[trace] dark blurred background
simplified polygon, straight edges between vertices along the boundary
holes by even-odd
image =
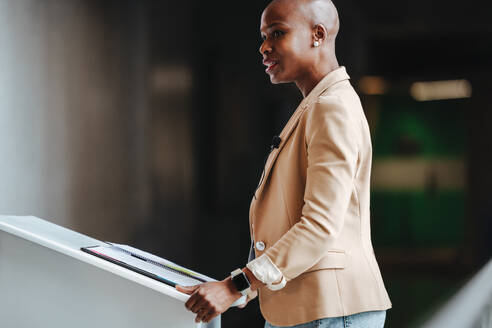
[[[261,63],[259,26],[261,13],[268,1],[249,1],[53,0],[0,0],[0,214],[31,214],[103,240],[130,244],[217,278],[224,278],[231,270],[246,265],[249,247],[248,210],[253,191],[257,184],[272,136],[279,133],[302,97],[293,85],[271,85]],[[489,193],[492,183],[492,111],[490,99],[492,68],[492,3],[480,1],[444,1],[336,0],[342,22],[337,51],[340,64],[346,66],[363,103],[373,136],[372,227],[373,244],[393,306],[387,317],[387,327],[418,327],[492,256],[492,204]],[[255,300],[243,310],[233,309],[223,314],[223,327],[262,327],[264,323]]]

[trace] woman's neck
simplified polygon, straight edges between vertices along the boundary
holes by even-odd
[[[307,74],[302,78],[295,81],[296,85],[301,92],[304,98],[309,94],[312,90],[326,75],[339,67],[338,61],[334,55],[321,61],[322,64],[317,65]]]

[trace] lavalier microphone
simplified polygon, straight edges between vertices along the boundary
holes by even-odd
[[[279,148],[279,146],[282,140],[281,139],[279,136],[273,136],[270,151],[273,151],[274,148]]]
[[[260,186],[264,178],[265,174],[265,167],[268,157],[273,150],[279,148],[280,144],[282,140],[279,136],[273,136],[271,145],[269,153],[266,155],[264,163],[263,170],[260,180],[260,181],[254,193],[254,197],[256,200],[256,192]]]

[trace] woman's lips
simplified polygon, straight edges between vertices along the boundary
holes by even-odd
[[[265,71],[268,73],[269,73],[277,66],[276,62],[275,64],[273,64],[267,67]]]
[[[266,73],[270,73],[275,67],[277,67],[278,62],[274,60],[268,60],[263,62],[267,67],[265,70]]]

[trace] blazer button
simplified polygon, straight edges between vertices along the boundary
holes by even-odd
[[[260,241],[257,241],[256,244],[256,249],[260,251],[263,251],[265,249],[265,245],[264,242]]]

